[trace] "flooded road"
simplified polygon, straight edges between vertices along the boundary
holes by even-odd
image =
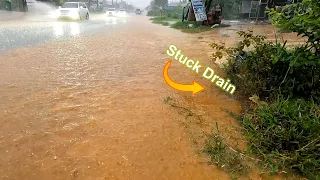
[[[151,24],[146,17],[136,17],[121,26],[114,26],[113,32],[106,28],[101,28],[98,33],[84,34],[68,40],[62,39],[27,47],[7,50],[0,55],[0,179],[55,179],[90,179],[94,180],[109,179],[229,179],[228,175],[212,166],[207,165],[201,157],[195,152],[190,144],[189,137],[178,122],[185,118],[163,102],[163,98],[177,94],[165,84],[162,75],[162,70],[168,59],[165,51],[170,44],[174,44],[182,48],[200,47],[189,40],[189,36],[178,31],[159,25]],[[175,62],[170,73],[175,80],[188,83],[194,79],[183,73],[184,67]],[[204,95],[196,97],[204,104],[211,104],[216,105],[225,100],[226,95],[211,97]],[[229,100],[221,106],[237,106],[236,101]],[[224,120],[225,115],[220,114],[215,117],[220,121]],[[216,114],[220,112],[218,105],[214,110]],[[191,94],[186,94],[187,98],[192,98]]]
[[[229,175],[215,166],[208,163],[208,159],[199,150],[206,135],[218,125],[228,144],[241,150],[246,150],[246,142],[241,135],[237,121],[229,115],[229,111],[241,113],[240,103],[220,90],[207,80],[175,61],[171,65],[169,75],[174,81],[184,84],[189,84],[195,80],[205,87],[205,91],[193,96],[189,93],[178,92],[168,87],[163,80],[162,73],[164,66],[170,59],[166,52],[169,45],[174,44],[189,57],[201,61],[201,65],[213,68],[218,74],[223,73],[209,61],[210,49],[206,44],[223,40],[229,45],[236,43],[235,31],[244,27],[233,27],[202,33],[197,37],[161,25],[151,24],[147,17],[137,16],[128,18],[123,22],[118,19],[103,20],[98,17],[90,21],[74,22],[37,22],[32,20],[21,23],[11,23],[1,26],[1,32],[5,34],[6,41],[1,41],[0,68],[0,179],[38,179],[53,180],[80,179],[93,180],[116,179],[148,180],[153,179],[172,179],[221,180],[230,179]],[[266,178],[257,170],[246,179],[278,179],[274,177]],[[273,30],[270,26],[263,26],[258,33],[266,32],[269,37],[274,37]],[[170,97],[174,99],[180,110],[163,102]],[[25,32],[26,36],[18,35]]]
[[[52,40],[70,39],[71,38],[86,35],[92,35],[96,33],[100,33],[103,31],[113,31],[125,24],[131,18],[135,16],[130,14],[129,13],[128,17],[107,17],[103,14],[92,14],[90,20],[85,20],[72,22],[60,21],[55,20],[45,15],[42,16],[38,15],[30,15],[19,21],[14,21],[10,22],[0,23],[0,51],[15,48],[42,44]]]

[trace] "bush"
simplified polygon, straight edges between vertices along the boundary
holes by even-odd
[[[281,12],[277,12],[276,10],[272,9],[270,12],[271,18],[271,22],[276,26],[283,29],[299,33],[297,34],[308,38],[308,42],[307,47],[315,49],[316,53],[320,53],[320,43],[319,45],[320,39],[320,4],[319,0],[303,0],[302,3],[294,4],[289,5],[285,6]]]
[[[245,129],[245,133],[252,151],[266,158],[266,159],[273,167],[278,166],[278,168],[290,168],[295,169],[312,179],[320,179],[320,154],[319,156],[320,140],[319,132],[320,126],[320,106],[308,101],[300,100],[283,100],[279,99],[275,103],[261,106],[252,112],[247,114],[243,117],[241,122]]]
[[[226,48],[224,44],[213,43],[209,45],[217,51],[213,53],[212,60],[222,58],[224,54],[228,55],[227,59],[228,63],[224,65],[224,69],[228,76],[237,87],[238,91],[245,97],[249,97],[254,94],[258,95],[250,99],[253,101],[257,96],[266,100],[269,104],[260,102],[255,99],[259,106],[255,109],[251,109],[244,114],[239,120],[244,127],[244,131],[252,151],[262,156],[270,169],[274,172],[281,168],[287,168],[296,170],[311,179],[320,180],[320,138],[319,134],[320,128],[320,98],[320,48],[319,44],[320,40],[320,4],[318,0],[303,0],[302,4],[297,4],[286,6],[282,12],[277,12],[271,9],[271,20],[277,27],[299,33],[298,35],[306,36],[309,40],[303,45],[292,48],[288,48],[285,41],[283,44],[273,42],[266,40],[266,36],[254,35],[252,31],[239,31],[238,34],[243,38],[236,47]]]
[[[170,9],[166,9],[163,14],[164,17],[169,17],[173,19],[181,19],[182,17],[182,13],[183,7],[179,7],[181,6]],[[160,16],[160,10],[150,10],[149,12],[148,10],[147,16]]]
[[[224,67],[224,68],[228,76],[237,87],[239,92],[246,97],[256,94],[261,98],[269,100],[275,99],[279,96],[310,98],[320,101],[320,63],[319,56],[311,51],[313,50],[308,50],[303,46],[290,49],[286,48],[285,44],[275,43],[275,44],[267,40],[266,37],[260,35],[254,36],[252,31],[239,31],[238,33],[243,39],[236,47],[226,48],[224,44],[211,43],[210,46],[217,50],[212,56],[213,60],[223,57],[224,52],[228,54],[228,62]],[[249,48],[249,50],[244,48]]]
[[[147,16],[159,16],[160,14],[160,12],[155,10],[151,10],[147,12]]]
[[[165,14],[165,16],[177,19],[181,19],[182,17],[182,15],[183,7],[179,7],[181,6],[170,9],[166,9]]]

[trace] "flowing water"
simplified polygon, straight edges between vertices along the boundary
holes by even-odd
[[[235,131],[237,124],[223,109],[240,112],[241,108],[238,102],[217,89],[199,75],[194,73],[175,61],[169,71],[171,78],[178,82],[187,84],[196,80],[206,87],[206,91],[195,96],[174,91],[163,82],[162,71],[164,66],[169,59],[165,52],[169,45],[173,44],[183,50],[185,54],[209,65],[205,47],[194,37],[163,26],[151,24],[143,17],[139,17],[122,26],[114,26],[115,30],[110,32],[105,31],[91,36],[82,36],[68,40],[53,41],[42,45],[12,50],[0,53],[0,179],[90,179],[94,180],[107,179],[222,179],[230,179],[225,172],[207,164],[202,156],[197,154],[192,147],[192,137],[199,136],[198,132],[210,132],[217,122],[222,129],[229,129],[228,136],[232,137],[244,148],[245,144]],[[172,97],[201,117],[201,121],[186,118],[185,114],[180,114],[173,108],[162,101],[168,97]],[[214,35],[217,41],[221,35],[218,30]],[[186,125],[187,132],[181,124]]]
[[[156,25],[151,24],[146,20],[140,17],[122,26],[115,26],[116,31],[103,32],[90,36],[82,36],[69,40],[54,41],[38,46],[22,48],[1,53],[0,68],[0,179],[7,179],[110,179],[207,179],[218,176],[222,179],[228,179],[227,175],[220,170],[213,169],[205,164],[200,164],[201,159],[194,152],[189,144],[188,137],[181,128],[177,120],[184,118],[176,113],[174,109],[162,102],[163,98],[170,96],[175,92],[164,83],[162,75],[163,67],[168,59],[165,52],[168,45],[173,43],[182,47],[189,42],[188,37],[177,31]],[[178,72],[184,68],[176,63],[170,71],[173,77],[189,82],[193,80]]]

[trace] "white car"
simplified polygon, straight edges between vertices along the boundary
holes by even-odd
[[[116,16],[116,12],[115,8],[108,8],[106,12],[106,15],[109,16]]]
[[[90,13],[89,15],[89,11],[85,3],[79,2],[66,2],[60,7],[59,8],[56,12],[56,16],[58,19],[65,18],[70,18],[74,20],[89,19]]]
[[[123,17],[126,16],[126,10],[124,9],[120,9],[117,14],[117,16]]]

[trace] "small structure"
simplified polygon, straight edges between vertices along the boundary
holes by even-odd
[[[266,12],[267,8],[272,8],[276,6],[283,6],[287,4],[288,4],[288,0],[242,0],[241,10],[240,13],[241,13],[243,18],[248,18],[252,20],[258,21],[259,20],[264,20],[268,19],[268,16]],[[296,1],[297,2],[299,0],[293,0],[294,2]]]

